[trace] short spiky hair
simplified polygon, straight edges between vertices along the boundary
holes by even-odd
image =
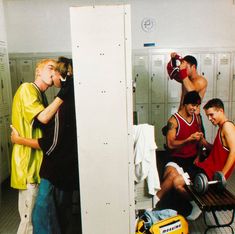
[[[220,108],[224,110],[224,105],[221,99],[217,98],[214,98],[210,100],[204,105],[203,109],[208,110],[210,108]]]
[[[201,98],[198,92],[194,91],[189,91],[191,92],[187,92],[184,97],[183,102],[184,106],[186,104],[196,104],[200,105],[201,103]]]
[[[195,65],[196,69],[197,67],[197,61],[195,57],[190,55],[188,55],[184,57],[183,60],[184,60],[191,65]]]

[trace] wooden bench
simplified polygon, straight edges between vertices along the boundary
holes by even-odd
[[[204,221],[207,227],[204,233],[207,233],[208,230],[214,228],[228,227],[231,228],[233,234],[234,233],[233,229],[231,226],[234,220],[235,208],[235,196],[230,192],[226,189],[223,191],[219,193],[216,190],[215,186],[211,185],[210,185],[208,190],[205,194],[201,195],[196,192],[191,186],[187,186],[187,190],[190,194],[201,210],[202,210]],[[227,223],[221,223],[218,216],[216,212],[220,212],[221,211],[231,211],[232,216],[230,221]],[[206,212],[211,212],[213,216],[215,223],[216,224],[209,224],[206,219]]]

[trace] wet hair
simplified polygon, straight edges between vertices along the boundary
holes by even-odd
[[[209,108],[213,108],[222,109],[224,110],[224,105],[221,99],[217,98],[214,98],[210,100],[204,105],[203,109],[208,110]]]
[[[69,76],[71,77],[73,73],[72,59],[71,59],[64,57],[59,57],[57,63],[56,70],[60,73],[63,78],[65,78]]]
[[[194,65],[195,65],[196,69],[197,67],[197,61],[195,57],[190,55],[188,55],[186,56],[182,59],[191,65],[191,66]]]
[[[198,92],[194,91],[189,91],[191,92],[186,93],[184,97],[183,103],[184,105],[187,104],[195,104],[200,105],[201,103],[201,98]]]

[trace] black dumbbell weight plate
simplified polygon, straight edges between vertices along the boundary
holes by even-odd
[[[206,175],[202,173],[198,173],[200,174],[197,174],[194,180],[193,186],[196,192],[200,194],[204,194],[207,191],[208,187],[208,180]]]
[[[214,181],[218,181],[217,185],[216,183],[216,188],[220,191],[224,190],[226,188],[226,184],[227,184],[226,180],[222,172],[218,171],[214,174],[213,179]]]

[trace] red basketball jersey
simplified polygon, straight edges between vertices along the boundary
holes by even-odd
[[[223,146],[221,138],[221,130],[219,127],[217,134],[217,135],[214,141],[213,147],[209,155],[203,162],[199,162],[196,164],[197,166],[202,168],[205,172],[209,178],[209,180],[212,180],[213,178],[214,173],[217,171],[221,171],[223,168],[226,162],[228,157],[229,151],[226,147]],[[230,170],[225,176],[226,179],[230,176],[233,170],[234,166],[233,164],[233,166]]]
[[[192,134],[200,131],[200,127],[198,121],[198,120],[195,114],[193,114],[192,119],[192,120],[190,123],[185,120],[179,113],[175,113],[174,116],[176,118],[178,125],[176,136],[176,140],[183,140],[187,138]],[[174,157],[187,158],[193,157],[197,154],[198,148],[198,142],[194,141],[196,142],[191,142],[186,144],[180,148],[178,149],[172,150],[174,151],[170,154]]]

